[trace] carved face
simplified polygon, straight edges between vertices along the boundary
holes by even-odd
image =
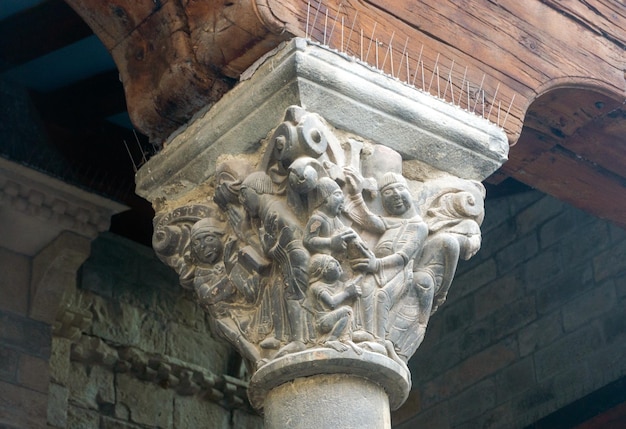
[[[338,188],[331,193],[327,198],[325,204],[326,209],[331,216],[337,216],[342,208],[344,203],[344,196],[342,191]]]
[[[343,273],[341,266],[337,260],[333,259],[333,260],[329,261],[324,271],[324,279],[326,283],[332,283],[336,282],[340,278]]]
[[[384,207],[390,215],[398,216],[403,214],[410,209],[412,205],[410,193],[404,184],[400,183],[392,183],[382,189],[382,202]]]
[[[217,262],[221,256],[223,248],[223,244],[218,234],[207,232],[195,234],[192,236],[191,243],[192,251],[198,260],[203,263],[209,264],[213,264]]]

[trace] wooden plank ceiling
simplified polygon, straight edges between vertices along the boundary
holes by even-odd
[[[196,91],[203,104],[219,98],[252,61],[287,37],[309,35],[359,57],[368,38],[377,40],[381,54],[395,48],[395,75],[420,85],[420,60],[426,77],[434,75],[436,65],[441,75],[451,74],[457,94],[471,94],[471,100],[455,102],[482,110],[481,95],[486,99],[485,111],[500,111],[503,118],[510,103],[510,115],[505,126],[512,145],[509,162],[488,180],[490,196],[523,189],[522,182],[626,228],[626,54],[626,8],[620,0],[588,2],[489,0],[467,1],[353,0],[319,2],[302,0],[256,0],[200,3],[156,2],[115,2],[71,0],[72,5],[92,25],[121,68],[101,71],[51,90],[30,90],[53,145],[78,169],[85,169],[84,185],[112,194],[116,188],[130,190],[133,180],[133,166],[123,142],[127,143],[137,164],[151,150],[146,137],[111,121],[113,116],[128,111],[140,116],[148,98],[161,100],[163,104],[139,126],[157,144],[194,111],[200,101],[193,98]],[[0,21],[0,73],[8,73],[81,41],[94,33],[63,0],[45,0]],[[162,70],[154,64],[175,55],[183,44],[197,64],[168,78],[177,85],[158,85],[158,95],[153,87],[160,77],[138,80],[134,91],[128,82],[139,70],[133,64],[142,62],[140,70]],[[135,208],[121,222],[148,241],[151,213],[143,201],[128,192],[118,198]],[[190,41],[172,42],[168,52],[142,50],[144,57],[131,49],[150,46],[155,37],[171,37],[167,29],[178,24],[185,19]],[[274,20],[282,23],[280,33],[266,22],[261,26],[244,13],[250,3],[265,5]],[[247,16],[246,38],[238,27],[227,32],[220,25],[233,17]],[[218,89],[197,80],[184,86],[190,70],[221,82]],[[119,21],[108,26],[100,20],[104,14]],[[131,51],[137,54],[129,64],[119,64]],[[411,66],[406,72],[397,65],[407,57]],[[329,20],[339,24],[331,39]],[[110,180],[92,179],[94,169]],[[209,15],[211,25],[199,25]],[[382,67],[390,73],[391,62]],[[245,41],[244,47],[230,41]],[[348,42],[348,28],[354,34]],[[82,62],[91,61],[88,52]],[[168,102],[168,93],[177,96]],[[120,79],[125,80],[126,96]]]

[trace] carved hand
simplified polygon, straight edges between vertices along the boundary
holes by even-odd
[[[349,296],[361,296],[362,292],[360,286],[355,283],[351,283],[347,285],[346,290]]]
[[[352,263],[352,267],[354,270],[367,272],[372,273],[377,272],[380,268],[380,262],[377,258],[372,255],[371,257],[367,258],[355,259]]]
[[[363,177],[352,167],[344,167],[344,172],[346,179],[346,189],[350,195],[357,195],[361,193],[363,189]]]
[[[356,238],[356,233],[352,230],[345,230],[331,237],[330,246],[331,250],[336,251],[344,251],[347,247],[347,242]]]

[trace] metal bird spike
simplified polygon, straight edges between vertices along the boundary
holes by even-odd
[[[317,10],[312,24],[311,29],[309,32],[309,36],[312,36],[315,27],[322,3],[322,1],[320,0],[318,4]]]
[[[346,46],[346,53],[349,49],[349,47],[351,40],[352,35],[356,21],[358,14],[358,9],[355,13],[353,20],[352,26],[351,26],[347,41]],[[361,60],[362,58],[362,48],[361,50]]]
[[[330,45],[334,31],[340,11],[342,6],[342,1],[338,6],[336,15],[335,16],[332,28],[328,38],[328,44],[330,47]]]
[[[420,63],[422,56],[424,45],[422,44],[418,58],[416,62],[416,68],[412,83],[413,86],[415,86],[415,80],[417,76],[419,69]]]
[[[372,36],[370,37],[370,41],[368,45],[368,48],[366,54],[365,61],[366,63],[368,59],[371,46],[372,43],[374,39],[375,30],[377,25],[377,22],[375,22],[373,28],[372,32]]]
[[[124,145],[131,160],[133,167],[134,172],[136,173],[138,169],[137,170],[137,166],[134,161],[133,157],[127,144],[125,140],[123,140]]]

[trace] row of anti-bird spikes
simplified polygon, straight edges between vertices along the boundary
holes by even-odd
[[[504,128],[515,99],[515,93],[511,98],[507,106],[497,99],[500,83],[498,83],[490,103],[486,98],[484,86],[486,76],[484,73],[478,87],[467,79],[468,66],[464,68],[461,84],[454,80],[455,61],[451,60],[447,73],[441,71],[442,66],[438,52],[432,68],[426,67],[423,55],[424,45],[422,44],[417,58],[413,63],[407,50],[410,42],[408,36],[404,42],[402,50],[395,51],[393,45],[395,30],[391,35],[385,48],[385,43],[376,37],[377,22],[373,23],[371,34],[364,34],[363,27],[359,30],[355,29],[359,11],[355,11],[348,30],[346,26],[346,16],[339,16],[344,3],[340,3],[334,16],[329,16],[330,8],[324,7],[321,0],[313,8],[310,0],[307,4],[305,38],[312,40],[351,56],[378,69],[407,84],[436,96],[491,121]],[[323,20],[323,29],[317,32],[317,40],[313,39],[313,34],[319,19]],[[338,25],[340,33],[339,42],[332,40]],[[353,36],[356,31],[356,47],[350,48]]]

